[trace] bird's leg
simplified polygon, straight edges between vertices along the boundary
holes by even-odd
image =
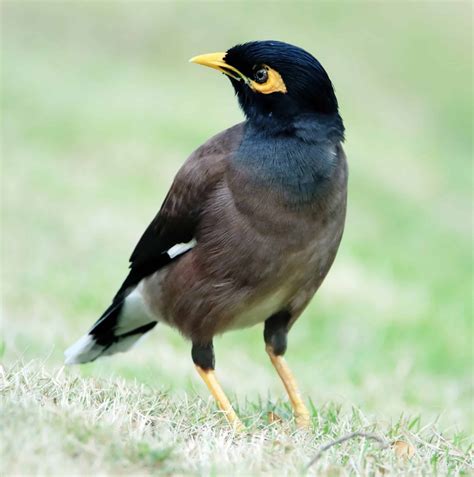
[[[309,411],[304,403],[292,372],[283,356],[275,354],[271,346],[267,344],[266,349],[272,363],[279,375],[285,387],[291,402],[293,408],[297,426],[300,428],[309,428],[311,424]]]
[[[295,415],[296,423],[299,428],[309,428],[311,423],[309,412],[302,398],[295,378],[283,356],[287,347],[287,343],[288,323],[291,316],[288,311],[282,311],[265,320],[264,337],[266,345],[266,350],[272,363],[280,377],[286,389]]]
[[[215,360],[213,346],[212,342],[206,345],[201,345],[193,343],[192,352],[192,357],[198,373],[205,383],[216,401],[219,407],[225,415],[228,421],[236,431],[240,431],[244,429],[244,426],[236,414],[216,377],[214,369],[215,367]]]

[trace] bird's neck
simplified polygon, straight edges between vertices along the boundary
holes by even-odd
[[[326,185],[330,184],[338,159],[336,149],[339,143],[343,141],[343,126],[341,117],[337,114],[332,116],[304,115],[294,118],[290,121],[283,121],[270,117],[247,121],[242,142],[232,159],[235,167],[246,171],[258,182],[278,190],[291,202],[301,203],[310,202],[323,192]]]

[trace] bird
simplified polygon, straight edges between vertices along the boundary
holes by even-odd
[[[85,335],[65,351],[65,364],[79,364],[127,350],[160,322],[175,328],[191,343],[191,356],[198,373],[215,399],[220,410],[233,428],[242,430],[243,426],[215,374],[214,338],[228,331],[261,325],[265,349],[288,394],[297,428],[311,427],[310,414],[294,376],[285,358],[289,332],[322,283],[333,263],[342,238],[346,216],[348,168],[344,149],[344,127],[332,82],[320,62],[304,49],[281,41],[267,40],[241,43],[223,52],[194,56],[190,62],[217,70],[229,79],[244,116],[244,121],[217,134],[195,150],[179,169],[159,211],[144,232],[131,254],[128,274],[106,310]]]

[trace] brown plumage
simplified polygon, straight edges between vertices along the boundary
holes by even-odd
[[[173,326],[192,342],[192,357],[199,373],[206,383],[230,422],[240,428],[240,422],[214,376],[213,338],[220,333],[265,322],[264,337],[267,351],[289,394],[298,425],[309,425],[309,415],[290,370],[282,357],[286,350],[288,332],[321,284],[333,263],[344,229],[347,188],[347,162],[341,145],[344,130],[331,82],[319,62],[303,50],[280,42],[252,42],[232,48],[227,53],[206,55],[194,58],[194,62],[215,68],[229,76],[247,120],[213,137],[191,155],[178,172],[159,212],[141,237],[130,258],[130,272],[108,308],[87,335],[66,351],[67,363],[80,363],[128,349],[144,334],[160,322]]]
[[[199,213],[200,219],[195,231],[196,246],[181,258],[143,281],[143,295],[153,314],[177,329],[196,344],[208,344],[215,335],[231,329],[259,323],[282,309],[288,309],[292,317],[288,327],[297,319],[324,279],[334,259],[342,234],[345,214],[347,170],[345,157],[340,145],[334,149],[338,159],[338,166],[332,180],[331,189],[325,197],[324,206],[317,202],[307,204],[297,209],[288,207],[283,196],[270,188],[257,187],[258,178],[235,169],[229,159],[242,140],[243,124],[239,124],[212,138],[191,155],[177,175],[155,223],[165,222],[173,217],[180,218]],[[252,315],[249,321],[245,322],[245,315]]]

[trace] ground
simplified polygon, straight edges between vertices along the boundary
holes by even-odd
[[[145,474],[253,475],[258,474],[291,475],[337,475],[356,474],[383,475],[387,474],[406,475],[438,473],[442,475],[466,475],[471,463],[469,450],[464,448],[462,435],[455,435],[448,439],[439,431],[436,422],[423,423],[420,419],[401,416],[393,422],[366,416],[360,408],[344,409],[334,403],[328,403],[318,408],[312,405],[312,430],[296,432],[288,404],[269,401],[244,401],[237,409],[247,427],[246,431],[235,434],[216,410],[212,401],[192,396],[185,399],[173,397],[173,393],[117,378],[104,380],[85,378],[64,369],[46,370],[39,362],[21,363],[7,371],[2,370],[2,383],[5,400],[1,423],[3,432],[15,438],[2,440],[5,467],[11,475],[94,474],[98,473]],[[365,436],[342,443],[325,451],[317,461],[308,467],[322,445],[355,431],[373,434],[382,440],[382,444]]]
[[[467,2],[416,3],[410,4],[374,3],[267,4],[108,3],[38,3],[2,2],[2,119],[2,249],[1,434],[3,474],[100,473],[299,474],[322,445],[358,429],[375,433],[390,444],[399,440],[415,447],[413,458],[398,458],[392,446],[382,449],[376,442],[357,438],[329,449],[308,472],[328,474],[469,474],[472,470],[472,205],[472,140],[471,4]],[[183,158],[208,137],[242,119],[228,81],[215,72],[186,63],[195,54],[223,50],[236,43],[255,38],[275,38],[299,44],[317,55],[334,81],[347,131],[346,148],[350,166],[348,219],[340,252],[326,282],[290,334],[287,357],[299,380],[306,402],[312,402],[313,430],[309,433],[295,433],[284,392],[265,354],[261,327],[230,333],[216,340],[217,373],[250,430],[241,436],[232,435],[192,368],[189,345],[174,331],[159,325],[142,345],[129,353],[77,368],[62,368],[62,351],[84,333],[105,307],[126,273],[127,258],[140,235],[157,210]],[[270,425],[267,414],[271,411],[283,419]]]

